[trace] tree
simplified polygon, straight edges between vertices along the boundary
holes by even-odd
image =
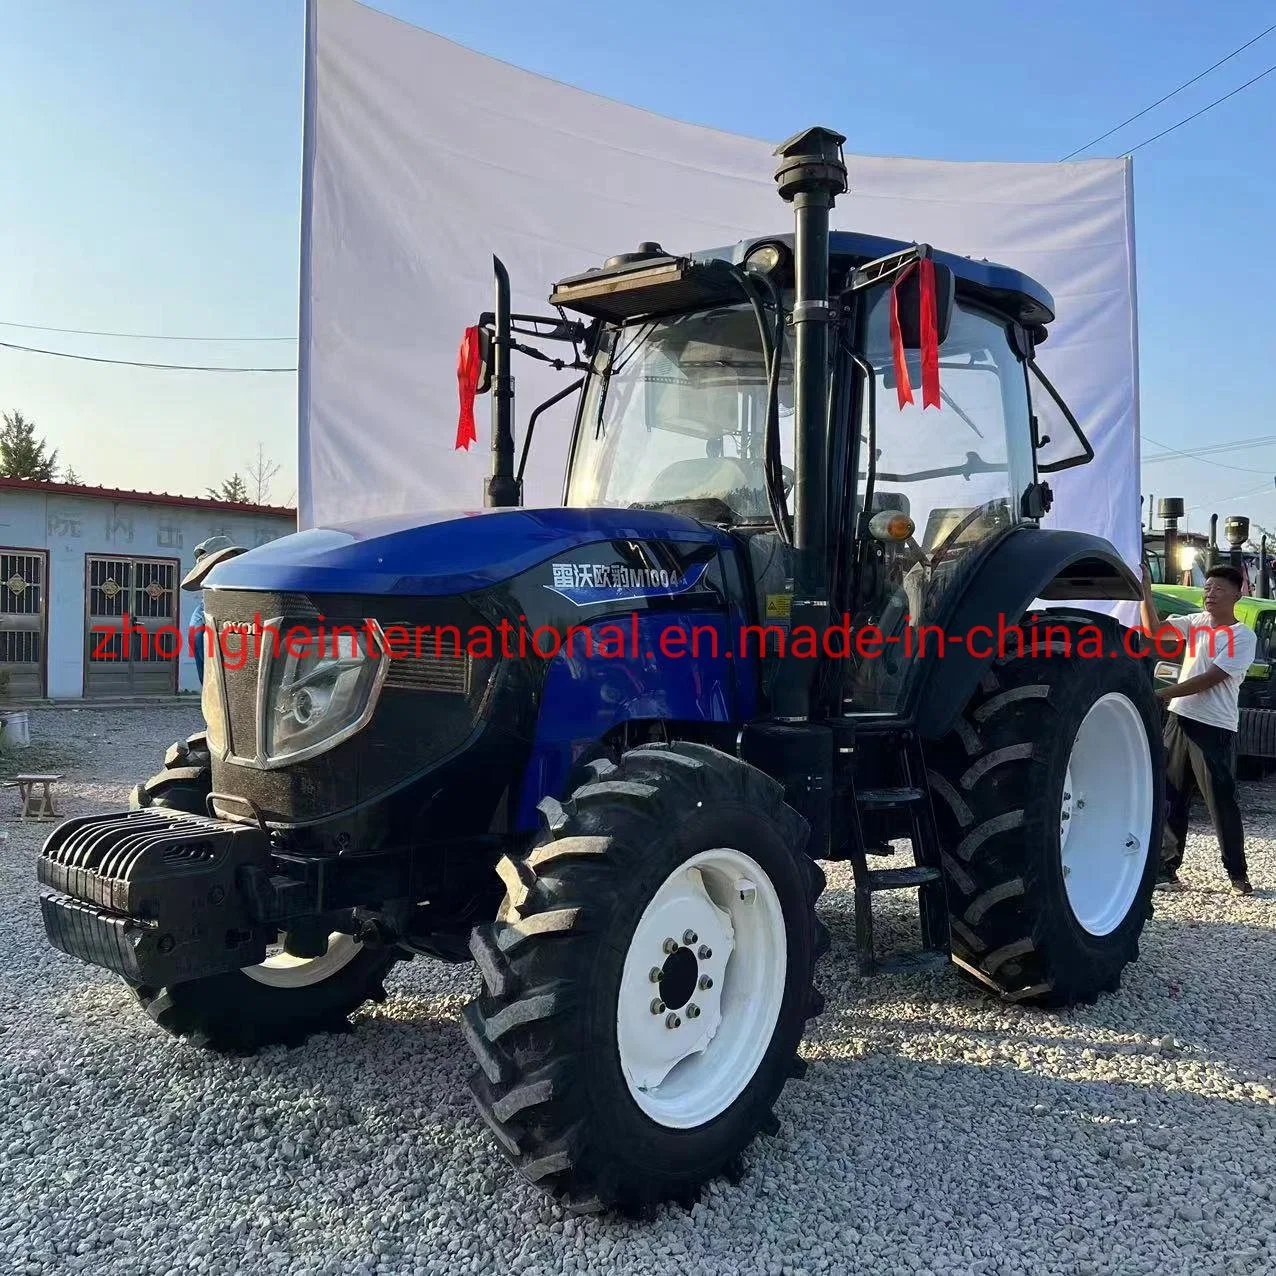
[[[56,476],[57,449],[48,454],[46,440],[35,436],[35,424],[24,417],[20,410],[3,414],[3,425],[0,429],[0,476],[53,482]]]
[[[207,488],[207,494],[210,499],[236,503],[249,503],[249,497],[248,489],[242,478],[237,472],[218,487],[211,487]]]
[[[273,479],[279,472],[282,466],[267,459],[264,452],[264,445],[258,444],[256,461],[247,468],[248,482],[247,487],[251,500],[258,505],[269,505],[271,485]]]
[[[67,484],[78,485],[82,485],[83,481],[77,473],[72,467],[68,466],[64,472],[61,481]]]

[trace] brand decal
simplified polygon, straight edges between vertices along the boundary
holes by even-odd
[[[551,567],[552,583],[544,587],[578,606],[678,594],[693,588],[700,580],[708,566],[704,562],[696,564],[687,572],[658,568],[635,568],[615,563],[573,562],[552,562]]]
[[[243,637],[260,638],[262,634],[262,629],[256,621],[243,622],[225,621],[219,625],[219,632],[223,635],[238,635]]]

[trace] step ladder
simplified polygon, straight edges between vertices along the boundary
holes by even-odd
[[[922,742],[914,729],[897,723],[888,728],[857,725],[852,743],[842,751],[851,753],[850,782],[851,835],[849,853],[854,879],[855,924],[857,960],[860,973],[913,973],[943,969],[950,960],[949,920],[945,884],[941,869],[938,833],[927,782]],[[874,945],[873,898],[879,891],[917,889],[922,948],[914,951],[879,958]],[[869,869],[867,860],[866,840],[861,813],[869,810],[905,812],[916,865],[906,868]],[[886,774],[895,773],[898,783],[890,787],[858,788],[854,752],[869,743],[888,752]]]

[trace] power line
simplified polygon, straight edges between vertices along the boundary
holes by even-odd
[[[1276,70],[1275,63],[1246,82],[1208,104],[1204,107],[1158,133],[1129,149],[1125,154],[1130,155],[1136,151],[1156,141],[1195,119],[1264,78]]]
[[[1143,458],[1143,464],[1182,458],[1196,460],[1205,458],[1211,454],[1260,446],[1269,446],[1276,443],[1276,435],[1260,436],[1253,438],[1187,450],[1177,449],[1145,434],[1140,435],[1144,440],[1166,450],[1167,454]],[[1271,470],[1251,467],[1237,467],[1214,461],[1205,462],[1223,468],[1256,473],[1269,473]]]
[[[1184,89],[1195,83],[1276,29],[1276,23],[1266,29],[1213,64],[1156,101],[1089,142],[1064,156],[1060,162],[1070,159],[1095,145],[1175,96]]]
[[[1211,445],[1197,449],[1189,449],[1190,453],[1194,455],[1200,455],[1217,453],[1257,446],[1268,446],[1276,442],[1276,434],[1264,436],[1259,436],[1249,439]],[[1156,444],[1160,441],[1149,439]],[[1159,446],[1168,446],[1163,444]]]
[[[1218,500],[1206,501],[1186,507],[1186,511],[1189,512],[1205,508],[1211,505],[1217,506],[1233,500],[1237,500],[1263,492],[1273,490],[1269,484],[1264,484],[1257,487],[1222,498]]]
[[[220,342],[292,342],[296,340],[296,336],[203,336],[107,331],[39,325],[14,321],[0,321],[0,326],[53,333],[164,341],[197,342],[215,343]]]
[[[1147,441],[1168,449],[1167,453],[1143,459],[1145,464],[1160,461],[1187,459],[1200,462],[1230,471],[1268,474],[1273,473],[1272,468],[1243,467],[1215,461],[1196,452],[1175,449],[1145,436],[1141,436]]]
[[[44,349],[0,341],[0,348],[93,363],[153,369],[176,370],[198,372],[253,373],[296,373],[297,367],[252,367],[201,365],[187,365],[105,358]]]

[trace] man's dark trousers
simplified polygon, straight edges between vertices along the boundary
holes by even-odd
[[[1162,856],[1162,870],[1176,873],[1182,863],[1194,788],[1200,790],[1213,821],[1226,872],[1233,881],[1247,876],[1243,829],[1236,795],[1235,764],[1236,733],[1170,712],[1164,733],[1168,809],[1166,822],[1168,837]]]

